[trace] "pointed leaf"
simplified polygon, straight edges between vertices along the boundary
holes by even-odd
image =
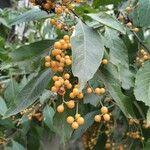
[[[80,84],[82,90],[87,81],[91,79],[97,70],[100,64],[100,62],[103,57],[104,52],[104,48],[101,37],[99,35],[96,31],[86,25],[79,20],[78,24],[77,24],[74,32],[71,38],[72,50],[72,57],[73,61],[72,68],[73,74],[79,78],[79,82]]]

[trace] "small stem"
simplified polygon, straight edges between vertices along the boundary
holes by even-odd
[[[79,110],[78,106],[78,102],[77,101],[76,110],[76,114],[78,114],[78,108]]]

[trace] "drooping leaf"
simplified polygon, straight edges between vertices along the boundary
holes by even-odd
[[[5,117],[5,118],[16,114],[20,112],[29,106],[37,100],[37,98],[39,98],[42,93],[47,86],[51,78],[52,74],[53,73],[49,70],[47,70],[41,73],[41,74],[34,78],[30,81],[28,83],[19,93],[16,97],[14,102],[15,104],[11,107],[9,108],[4,117]]]
[[[43,111],[44,119],[45,124],[53,131],[54,130],[53,125],[53,119],[55,112],[53,108],[48,106],[48,104],[44,109]]]
[[[92,18],[92,19],[97,21],[104,25],[105,26],[107,26],[116,30],[124,34],[125,34],[126,30],[125,32],[125,29],[117,19],[110,15],[106,13],[100,12],[102,13],[94,14],[87,14],[88,16]]]
[[[104,52],[104,48],[102,40],[98,33],[91,28],[86,25],[79,20],[78,24],[77,24],[74,32],[71,38],[72,50],[72,58],[73,60],[72,69],[74,76],[78,77],[81,88],[82,89],[86,83],[86,82],[92,78],[94,74],[97,70],[100,64],[100,62],[103,57]]]
[[[135,116],[134,113],[132,105],[132,99],[129,99],[131,98],[126,96],[122,93],[121,88],[121,84],[120,86],[119,82],[110,71],[110,69],[106,67],[107,68],[103,68],[100,72],[98,72],[100,78],[103,82],[106,88],[109,92],[112,97],[116,103],[122,111],[127,117],[131,117]],[[109,66],[111,65],[110,63]]]
[[[134,90],[134,94],[137,100],[139,101],[143,101],[146,105],[150,106],[150,61],[147,62],[143,64],[145,65],[141,67],[138,71],[136,75],[135,85]]]
[[[21,47],[13,51],[9,54],[10,58],[12,58],[13,61],[22,61],[32,59],[37,57],[47,52],[48,52],[49,49],[52,45],[54,41],[48,40],[43,40],[41,41],[35,42],[28,45],[21,46]]]
[[[66,119],[69,115],[70,114],[66,111],[62,113],[55,113],[54,118],[54,132],[60,136],[61,142],[61,143],[65,143],[66,141],[70,139],[73,132],[73,130],[70,125],[66,122]]]
[[[117,33],[116,31],[109,28],[105,28],[105,36],[107,43],[106,42],[106,47],[107,47],[110,49],[109,56],[110,57],[109,61],[114,64],[117,68],[118,75],[117,76],[118,80],[122,83],[122,87],[125,89],[130,89],[130,87],[133,87],[134,82],[134,78],[133,74],[129,69],[129,64],[128,51],[123,41],[119,38]]]
[[[7,109],[7,107],[4,99],[0,96],[0,115],[4,115],[6,113]]]
[[[33,21],[42,19],[47,18],[53,15],[51,14],[46,13],[48,12],[42,11],[39,9],[32,9],[30,10],[29,10],[20,15],[9,21],[9,24],[10,26],[18,24],[25,22]]]

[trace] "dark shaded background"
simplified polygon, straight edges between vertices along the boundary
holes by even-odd
[[[10,7],[11,5],[11,4],[10,0],[0,0],[0,8]]]

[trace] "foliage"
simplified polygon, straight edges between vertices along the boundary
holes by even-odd
[[[72,1],[68,0],[46,1],[31,0],[29,7],[17,8],[16,3],[14,7],[0,10],[0,148],[7,150],[27,150],[41,149],[45,150],[50,148],[55,149],[91,149],[95,150],[102,149],[128,150],[137,149],[143,150],[150,149],[150,63],[150,0],[135,0],[131,1],[119,0],[102,0],[84,1],[76,0]]]

